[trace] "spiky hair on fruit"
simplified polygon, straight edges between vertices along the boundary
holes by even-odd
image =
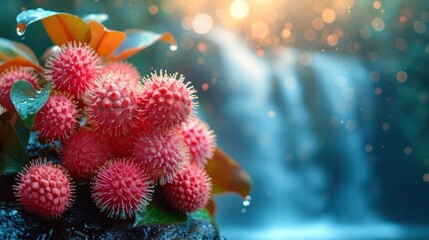
[[[139,97],[140,114],[143,121],[145,121],[147,126],[156,130],[164,130],[166,131],[178,127],[189,119],[193,114],[194,109],[197,103],[193,101],[197,98],[195,94],[196,91],[193,87],[190,82],[184,83],[184,78],[181,74],[177,80],[178,74],[169,75],[161,70],[159,76],[157,72],[152,73],[150,77],[143,78],[143,93]]]
[[[94,83],[94,84],[90,86],[84,96],[84,101],[86,105],[85,111],[88,117],[89,123],[92,124],[93,128],[102,133],[111,136],[122,136],[126,135],[134,128],[139,126],[140,122],[138,114],[137,96],[140,92],[141,88],[131,83],[130,77],[128,74],[120,73],[110,73],[100,75]]]
[[[190,122],[183,124],[180,132],[185,142],[189,148],[191,157],[191,162],[195,163],[202,168],[204,168],[208,160],[213,157],[216,146],[216,136],[206,123],[201,120],[197,118],[193,118]]]
[[[135,66],[129,62],[125,61],[112,61],[105,63],[102,67],[102,74],[110,72],[117,73],[121,73],[127,74],[130,76],[130,80],[135,83],[138,84],[142,77]]]
[[[95,173],[98,168],[111,158],[111,154],[109,142],[109,138],[83,126],[79,131],[63,142],[62,146],[61,162],[73,178],[81,180],[89,180]]]
[[[207,205],[211,195],[211,185],[212,187],[211,178],[206,174],[205,170],[194,164],[190,164],[183,172],[179,173],[175,179],[170,183],[163,186],[163,193],[165,197],[167,202],[172,206],[178,210],[182,212],[189,213],[197,210]]]
[[[93,83],[100,72],[100,61],[94,50],[86,44],[72,41],[62,45],[58,50],[53,52],[51,56],[47,59],[45,75],[46,79],[52,83],[55,89],[62,91],[67,91],[78,99],[80,99],[89,86]]]
[[[19,201],[26,210],[43,218],[58,218],[72,205],[75,193],[75,187],[67,173],[61,166],[52,164],[52,162],[47,162],[46,158],[41,158],[32,161],[19,172],[17,178],[17,184],[13,186],[14,192]]]
[[[107,213],[108,217],[124,219],[134,216],[135,211],[143,210],[150,200],[153,192],[153,187],[151,182],[143,169],[130,158],[118,158],[107,162],[98,170],[91,183],[92,197],[97,207],[100,208],[101,212]]]
[[[79,125],[78,119],[80,116],[76,103],[73,98],[73,97],[66,93],[58,92],[53,92],[49,97],[47,101],[37,114],[35,120],[34,129],[40,131],[39,136],[40,137],[49,141],[58,140],[62,140],[67,138],[74,133]]]
[[[19,67],[11,67],[3,71],[0,75],[0,105],[8,110],[13,110],[14,108],[13,104],[10,98],[10,92],[13,84],[19,80],[24,80],[28,82],[34,86],[37,90],[39,88],[38,83],[38,78],[35,72],[27,68]]]
[[[142,164],[142,166],[155,182],[163,185],[172,181],[178,173],[182,172],[189,163],[190,159],[189,150],[180,135],[180,134],[175,131],[171,131],[167,132],[149,132],[145,133],[136,141],[134,149],[134,156],[137,161]]]

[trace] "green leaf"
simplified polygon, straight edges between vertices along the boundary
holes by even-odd
[[[206,208],[202,208],[194,212],[188,214],[189,217],[196,220],[202,220],[209,221],[216,229],[219,233],[218,227],[213,217],[210,213],[208,209]]]
[[[17,118],[16,123],[15,121],[14,128],[15,128],[19,138],[22,145],[23,146],[27,146],[28,144],[29,139],[30,135],[30,129],[27,128],[24,123],[20,118]]]
[[[89,28],[85,21],[77,16],[71,14],[65,13],[61,13],[42,9],[38,8],[39,9],[32,9],[26,10],[18,14],[16,18],[17,24],[17,31],[18,35],[22,35],[25,33],[27,26],[37,21],[42,21],[43,24],[47,33],[53,42],[57,45],[61,45],[66,43],[70,41],[76,41],[86,43],[90,40],[91,36]]]
[[[27,154],[26,149],[21,143],[18,134],[12,124],[8,121],[5,126],[1,125],[1,132],[3,133],[2,138],[3,138],[2,149],[0,156],[0,174],[3,174],[20,171],[30,160]]]
[[[19,116],[27,128],[31,129],[34,123],[35,117],[38,111],[41,109],[48,99],[50,93],[51,87],[49,81],[46,85],[45,88],[40,91],[36,90],[29,82],[20,80],[16,82],[12,87],[11,92],[11,99],[17,111]]]
[[[153,200],[149,204],[143,211],[136,211],[135,221],[132,227],[136,227],[149,224],[162,224],[179,223],[187,221],[188,218],[187,215],[176,210],[171,207],[160,197]]]
[[[122,60],[128,58],[137,53],[148,47],[158,41],[163,41],[172,44],[176,44],[176,41],[171,33],[163,33],[161,34],[145,30],[128,29],[124,31],[126,34],[126,38],[119,47],[114,53],[114,60]]]

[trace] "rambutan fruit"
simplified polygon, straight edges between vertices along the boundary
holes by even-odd
[[[82,44],[81,42],[69,42],[62,45],[58,51],[54,51],[51,56],[47,59],[46,66],[47,70],[45,71],[46,79],[53,83],[55,89],[68,92],[79,100],[88,87],[93,83],[100,72],[100,62],[93,49],[86,44]]]
[[[206,165],[207,161],[213,157],[216,146],[216,137],[213,131],[209,129],[208,125],[204,122],[197,118],[193,118],[189,123],[182,125],[180,132],[185,142],[189,148],[191,157],[191,162],[195,163],[202,168]]]
[[[189,150],[180,135],[175,131],[170,131],[168,132],[148,132],[142,135],[137,141],[134,148],[134,154],[135,158],[152,178],[154,180],[162,185],[172,181],[177,174],[183,171],[186,165],[188,165],[190,160]]]
[[[91,183],[92,197],[97,207],[103,212],[107,213],[108,217],[124,219],[134,216],[135,211],[142,210],[148,203],[150,201],[153,190],[151,182],[140,166],[128,158],[119,158],[107,162],[98,170]]]
[[[185,122],[193,115],[193,109],[197,105],[194,99],[198,98],[194,94],[196,91],[189,82],[185,84],[183,82],[185,77],[181,76],[177,79],[177,74],[169,75],[165,72],[160,71],[160,76],[155,72],[149,77],[143,78],[143,93],[139,98],[140,113],[147,126],[152,128],[155,130],[169,130],[176,127]]]
[[[129,79],[134,83],[138,84],[142,77],[135,66],[129,62],[123,61],[111,61],[106,63],[106,64],[102,66],[102,74],[109,73],[109,72],[118,73],[128,74],[130,78]]]
[[[36,214],[43,218],[56,218],[62,215],[72,204],[74,197],[75,187],[67,173],[63,168],[58,165],[53,165],[52,162],[47,162],[46,159],[35,159],[18,174],[17,183],[14,187],[15,194],[24,208],[29,212]]]
[[[77,118],[80,118],[75,101],[67,94],[57,92],[50,95],[47,101],[37,114],[35,120],[34,129],[40,131],[39,136],[40,137],[49,141],[58,140],[62,140],[67,138],[74,133],[79,125]]]
[[[33,85],[37,89],[39,89],[37,82],[38,78],[35,72],[22,67],[10,67],[0,74],[0,105],[8,110],[13,110],[14,108],[13,104],[10,98],[10,92],[12,87],[15,82],[19,80],[23,80],[27,81]]]
[[[121,136],[110,137],[109,139],[110,145],[110,150],[112,153],[114,157],[131,157],[133,153],[133,149],[136,141],[137,141],[137,138],[136,133],[130,132],[129,135]]]
[[[203,169],[198,166],[194,164],[190,164],[184,171],[178,174],[171,184],[169,183],[163,186],[163,193],[167,202],[179,211],[187,213],[195,211],[207,205],[211,195],[211,179]]]
[[[137,96],[139,93],[139,88],[130,83],[129,75],[126,75],[122,73],[109,73],[99,76],[93,85],[90,86],[85,94],[84,99],[86,106],[85,110],[87,114],[89,122],[93,127],[94,129],[110,136],[122,136],[127,135],[130,131],[132,129],[140,124],[137,113],[138,109],[137,102]]]
[[[61,157],[61,162],[73,178],[81,180],[89,180],[95,173],[97,169],[109,159],[111,158],[111,152],[108,138],[99,133],[87,128],[81,128],[77,133],[73,135],[63,143],[63,151]]]

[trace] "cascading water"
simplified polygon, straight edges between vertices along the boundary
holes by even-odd
[[[254,183],[254,189],[250,206],[240,212],[239,206],[231,203],[237,202],[236,198],[227,197],[218,199],[221,211],[218,217],[222,232],[230,239],[249,239],[270,238],[274,239],[321,238],[349,238],[358,233],[365,238],[385,237],[394,238],[401,236],[401,229],[393,224],[384,223],[373,208],[374,189],[369,183],[371,176],[371,163],[367,153],[372,146],[365,144],[371,136],[374,107],[371,103],[372,90],[368,81],[369,74],[359,61],[347,56],[322,53],[310,53],[289,49],[278,49],[273,51],[263,59],[259,58],[234,36],[226,31],[216,28],[209,36],[210,42],[215,45],[219,53],[218,59],[222,72],[218,73],[219,77],[225,84],[219,83],[218,90],[221,95],[219,105],[224,106],[212,114],[214,128],[223,129],[219,137],[221,145],[251,173]]]

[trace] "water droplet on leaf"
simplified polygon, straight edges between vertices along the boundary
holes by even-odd
[[[243,200],[243,205],[244,207],[248,207],[250,204],[251,200],[251,196],[246,196],[244,202]]]
[[[178,48],[178,46],[176,45],[170,45],[170,50],[172,51],[176,51]]]
[[[27,25],[25,23],[21,22],[19,23],[18,23],[16,28],[16,32],[18,36],[23,36],[21,35],[25,34],[26,29]]]

